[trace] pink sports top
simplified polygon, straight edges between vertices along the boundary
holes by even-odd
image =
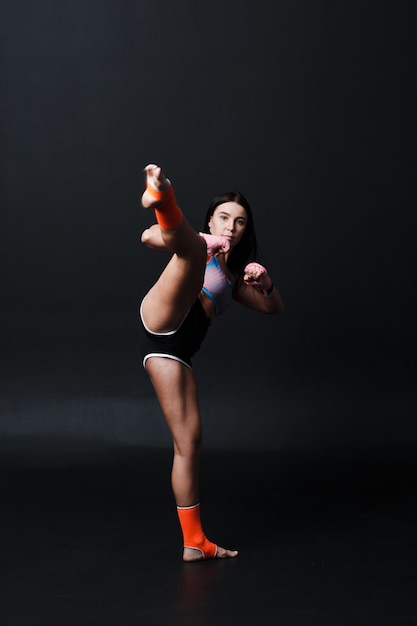
[[[202,290],[214,304],[216,316],[222,315],[230,304],[232,299],[232,291],[235,284],[234,275],[231,280],[226,276],[221,267],[218,258],[213,256],[209,260],[206,265],[205,275]]]

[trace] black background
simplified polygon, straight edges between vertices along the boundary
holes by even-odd
[[[415,624],[416,484],[416,337],[415,333],[416,69],[414,2],[294,0],[183,0],[156,2],[133,0],[2,0],[0,5],[1,53],[1,232],[0,547],[0,614],[4,626],[186,624],[200,625],[395,626]],[[175,185],[178,201],[197,230],[212,196],[227,189],[240,189],[251,203],[264,261],[285,302],[285,315],[266,317],[236,304],[216,322],[194,362],[200,389],[205,441],[200,486],[205,533],[222,546],[240,549],[239,558],[190,565],[182,563],[182,539],[170,485],[171,441],[140,358],[138,304],[168,259],[139,244],[140,233],[153,218],[140,207],[145,164],[159,162]]]
[[[86,444],[109,446],[170,446],[170,441],[139,356],[138,304],[167,259],[141,246],[139,236],[152,219],[139,206],[144,180],[142,169],[148,162],[159,162],[174,183],[179,202],[196,229],[200,229],[211,196],[228,189],[241,189],[252,205],[263,258],[287,307],[283,316],[267,317],[235,305],[214,327],[196,360],[207,447],[298,449],[315,454],[327,450],[374,449],[401,453],[415,445],[415,299],[414,263],[416,61],[410,2],[245,1],[178,2],[3,0],[1,11],[2,54],[1,137],[1,240],[3,355],[0,431],[4,458],[45,454],[74,454]]]

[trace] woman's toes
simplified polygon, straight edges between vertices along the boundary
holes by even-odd
[[[238,556],[238,551],[234,550],[229,550],[219,547],[218,546],[217,551],[216,558],[233,558]]]
[[[142,195],[142,204],[144,208],[157,208],[163,202],[162,197],[158,194],[165,191],[170,187],[170,183],[163,173],[160,167],[154,164],[149,164],[144,169],[146,176],[146,188]]]
[[[162,171],[161,167],[155,164],[150,164],[144,168],[147,178],[147,184],[159,191],[165,191],[169,186],[169,182]]]

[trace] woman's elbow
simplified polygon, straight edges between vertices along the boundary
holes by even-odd
[[[278,303],[277,305],[272,308],[268,310],[268,313],[275,315],[284,313],[284,307],[283,303]]]
[[[276,290],[274,295],[275,295],[272,308],[271,309],[271,313],[276,314],[282,314],[284,311],[284,304],[282,299],[280,295]]]

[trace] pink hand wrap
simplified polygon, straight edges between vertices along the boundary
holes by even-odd
[[[256,287],[261,290],[264,294],[268,292],[272,287],[272,281],[265,267],[260,264],[256,262],[251,262],[245,267],[244,272],[244,277],[243,279],[246,284]]]
[[[205,233],[200,232],[199,235],[206,241],[207,247],[207,254],[210,256],[215,256],[220,253],[225,253],[229,251],[230,247],[230,241],[226,238]]]

